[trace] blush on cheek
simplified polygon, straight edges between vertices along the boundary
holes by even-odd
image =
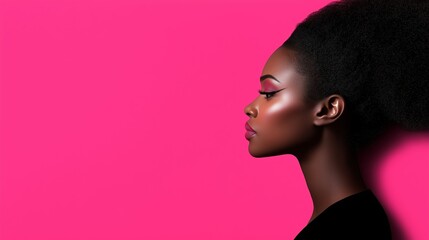
[[[263,123],[261,124],[265,127],[263,132],[269,131],[271,135],[275,135],[282,131],[285,126],[287,127],[293,118],[296,117],[296,111],[293,106],[285,105],[281,102],[277,102],[272,105],[268,108],[266,108],[264,112],[260,112],[260,119]]]
[[[277,126],[279,132],[280,131],[292,132],[300,128],[304,124],[306,123],[307,111],[308,111],[302,103],[294,101],[290,101],[286,99],[285,101],[280,101],[272,105],[267,111],[264,117],[266,118],[267,123],[273,126]]]
[[[298,101],[297,101],[289,94],[280,94],[280,93],[274,97],[277,97],[277,101],[273,101],[270,106],[266,109],[266,112],[264,117],[271,118],[275,118],[281,121],[281,120],[285,120],[287,118],[292,118],[296,117],[301,114],[305,111],[305,108],[302,102]]]

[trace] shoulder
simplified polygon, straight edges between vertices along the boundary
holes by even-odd
[[[324,211],[304,228],[294,240],[311,239],[391,239],[390,227],[386,213],[376,197],[369,189],[364,191],[347,197],[333,204]]]

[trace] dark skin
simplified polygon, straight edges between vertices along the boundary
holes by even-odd
[[[249,139],[249,153],[255,157],[263,157],[290,154],[294,155],[298,160],[302,170],[313,201],[313,212],[309,223],[328,207],[339,200],[367,189],[361,176],[356,155],[347,140],[349,133],[349,122],[350,118],[344,98],[340,95],[334,94],[317,101],[311,101],[305,98],[305,89],[306,77],[298,72],[295,58],[296,52],[285,47],[279,47],[270,57],[263,68],[261,80],[261,92],[272,92],[272,94],[261,95],[243,109],[250,118],[247,123],[257,132]]]

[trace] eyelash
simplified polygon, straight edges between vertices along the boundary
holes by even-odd
[[[258,93],[262,95],[266,95],[265,96],[266,99],[270,99],[272,97],[278,92],[281,90],[269,92],[265,92],[258,90]],[[269,98],[268,95],[271,95]]]

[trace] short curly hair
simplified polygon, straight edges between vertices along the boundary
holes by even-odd
[[[357,151],[371,144],[388,126],[398,125],[404,129],[412,131],[429,130],[429,1],[407,0],[343,0],[333,2],[313,13],[299,23],[288,39],[281,46],[297,51],[298,71],[306,75],[307,100],[316,101],[332,94],[338,94],[344,97],[347,106],[352,115],[351,126],[351,141]]]

